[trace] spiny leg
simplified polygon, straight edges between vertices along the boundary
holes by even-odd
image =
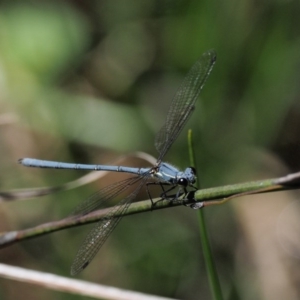
[[[173,200],[176,196],[178,194],[171,195],[167,195],[169,192],[176,188],[176,186],[172,185],[169,189],[165,190],[164,186],[170,186],[170,184],[169,183],[155,182],[149,182],[147,183],[146,184],[146,190],[149,198],[152,204],[152,207],[154,207],[157,202],[165,200],[169,200],[169,201]],[[154,202],[151,195],[149,188],[150,185],[158,185],[161,187],[162,191],[162,192],[160,195],[160,197],[161,199],[154,203]],[[171,199],[169,198],[172,197]]]

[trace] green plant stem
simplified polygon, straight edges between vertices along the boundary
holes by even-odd
[[[300,188],[300,172],[273,179],[262,180],[243,183],[224,186],[198,190],[187,195],[192,200],[173,202],[159,199],[152,199],[156,204],[152,207],[150,200],[141,201],[131,204],[127,211],[122,215],[124,216],[161,209],[174,207],[189,203],[195,203],[195,201],[204,205],[211,205],[220,204],[233,198],[254,194],[279,191],[285,191]],[[60,230],[66,229],[72,227],[83,225],[99,221],[104,217],[108,210],[104,209],[93,212],[88,215],[77,218],[68,218],[43,224],[27,229],[16,231],[5,232],[0,235],[0,248],[20,241],[25,239],[34,238]],[[8,194],[9,191],[1,193]],[[117,213],[114,217],[118,217]]]
[[[205,263],[210,287],[213,297],[213,299],[218,300],[222,300],[223,298],[219,280],[214,261],[211,249],[207,232],[205,220],[204,216],[204,212],[202,209],[198,209],[198,214],[199,230],[203,253]],[[192,130],[188,130],[188,145],[189,149],[190,163],[192,167],[196,168],[196,161],[194,151],[192,134]],[[200,188],[200,184],[197,178],[197,187]]]

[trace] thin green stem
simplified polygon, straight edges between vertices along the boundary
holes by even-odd
[[[210,288],[214,299],[218,300],[222,300],[223,298],[219,280],[218,276],[214,262],[212,253],[207,232],[203,209],[198,209],[198,217],[200,237],[201,240],[204,259],[206,266]],[[196,168],[196,161],[194,151],[192,134],[192,130],[188,130],[188,145],[189,149],[190,163],[192,167]],[[197,182],[198,189],[200,187],[199,182]]]
[[[185,204],[198,202],[203,204],[203,206],[210,205],[221,204],[233,198],[240,197],[248,195],[268,192],[283,191],[300,188],[300,172],[297,173],[289,174],[283,177],[276,178],[230,185],[205,189],[200,189],[195,192],[191,192],[187,195],[188,201],[172,201],[157,199],[152,199],[156,206],[152,206],[150,200],[140,201],[132,204],[122,216],[126,216],[134,214],[179,206]],[[4,247],[22,240],[34,238],[57,231],[73,227],[87,224],[99,221],[107,214],[107,209],[103,209],[78,218],[68,218],[58,221],[54,221],[23,230],[6,232],[0,234],[0,248]],[[120,217],[117,213],[114,217]],[[3,192],[3,194],[7,194],[10,192]]]

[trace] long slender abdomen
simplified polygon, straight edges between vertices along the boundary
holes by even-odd
[[[123,166],[96,165],[71,163],[42,160],[30,158],[24,158],[17,161],[21,164],[28,167],[45,168],[58,169],[62,169],[85,170],[100,171],[123,172],[130,173],[134,174],[141,175],[149,171],[151,169],[147,168],[135,168]]]

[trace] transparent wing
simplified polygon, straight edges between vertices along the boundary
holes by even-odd
[[[142,178],[140,177],[134,177],[122,181],[101,190],[89,199],[83,203],[84,205],[78,207],[77,214],[84,212],[86,214],[99,206],[97,203],[101,197],[101,203],[111,199],[135,183],[140,182],[133,192],[122,200],[119,204],[112,207],[104,218],[100,221],[97,224],[89,233],[83,242],[76,255],[71,267],[71,275],[76,275],[89,265],[92,260],[106,240],[121,219],[122,215],[126,212],[132,201],[136,196],[147,179],[147,177]]]
[[[76,216],[81,216],[86,215],[91,212],[102,208],[106,207],[108,202],[124,191],[131,186],[137,183],[142,177],[131,177],[121,181],[112,184],[100,190],[89,197],[84,201],[79,204],[72,213],[71,215]]]
[[[188,73],[185,78],[172,101],[165,123],[158,133],[155,140],[155,146],[159,153],[158,162],[160,162],[175,140],[193,111],[195,107],[195,103],[207,78],[211,71],[216,60],[216,54],[214,50],[211,50],[204,53],[200,58],[193,66]]]

